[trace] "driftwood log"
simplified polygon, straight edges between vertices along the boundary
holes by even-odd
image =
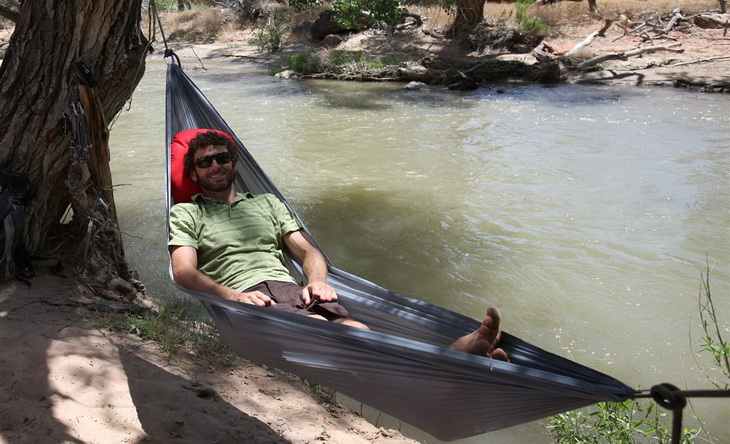
[[[676,47],[681,45],[681,43],[677,42],[666,45],[661,45],[638,48],[621,52],[615,52],[603,54],[584,61],[575,66],[579,69],[581,69],[609,60],[625,60],[631,57],[659,51],[666,51],[681,52],[685,51]]]
[[[572,57],[582,49],[587,46],[591,44],[596,37],[605,37],[605,33],[610,27],[613,21],[609,20],[605,20],[604,26],[599,30],[592,33],[585,39],[581,42],[577,44],[567,53],[562,57]]]

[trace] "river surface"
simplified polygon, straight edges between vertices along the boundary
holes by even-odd
[[[647,388],[662,381],[693,389],[711,388],[697,362],[714,377],[721,378],[708,355],[700,354],[698,308],[700,276],[710,265],[713,294],[726,340],[730,332],[730,97],[663,88],[564,86],[506,86],[467,93],[402,90],[402,85],[278,80],[253,65],[223,63],[187,71],[299,213],[335,265],[410,297],[422,299],[480,319],[489,303],[502,309],[505,330],[537,345],[608,374],[633,387]],[[172,293],[165,245],[164,160],[164,65],[151,61],[128,111],[123,112],[112,128],[111,149],[117,204],[128,258],[153,293]],[[695,399],[694,408],[720,442],[730,442],[730,401]],[[461,441],[465,443],[551,442],[543,424],[533,423]],[[430,442],[435,441],[404,427],[408,435]],[[398,428],[398,424],[381,419],[379,425]]]

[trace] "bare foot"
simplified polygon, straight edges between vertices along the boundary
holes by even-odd
[[[479,328],[473,332],[458,339],[448,347],[451,349],[481,356],[485,356],[504,361],[509,362],[508,354],[502,349],[498,347],[501,335],[500,325],[501,321],[501,315],[497,308],[493,307],[489,307],[485,318]]]

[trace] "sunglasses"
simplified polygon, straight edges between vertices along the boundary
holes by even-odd
[[[205,156],[199,158],[195,161],[195,165],[199,168],[204,169],[208,168],[212,165],[213,159],[220,165],[224,165],[230,163],[232,159],[230,152],[225,152],[221,152],[213,155]]]

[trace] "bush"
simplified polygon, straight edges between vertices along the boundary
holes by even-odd
[[[648,437],[659,442],[669,442],[671,437],[671,428],[666,425],[666,413],[662,412],[652,401],[642,400],[627,400],[629,401],[611,403],[603,402],[599,403],[591,410],[571,411],[551,417],[548,429],[557,443],[566,444],[610,442],[632,443],[641,441],[640,437]],[[685,428],[682,432],[681,443],[691,443],[693,438],[697,436],[698,430]]]
[[[388,66],[397,66],[402,62],[395,56],[386,57],[381,59],[372,57],[361,51],[316,51],[312,52],[302,53],[291,56],[289,60],[289,69],[301,74],[308,75],[327,72],[336,73],[367,69],[379,69]]]
[[[155,0],[155,5],[156,9],[160,12],[166,12],[177,11],[178,5],[176,0]]]
[[[289,62],[289,68],[294,71],[301,74],[314,74],[328,71],[331,67],[328,53],[325,51],[317,51],[315,52],[311,52],[296,54],[290,57]]]
[[[332,4],[332,8],[336,15],[336,19],[339,25],[346,29],[360,29],[365,25],[368,27],[377,27],[382,23],[392,27],[401,22],[405,10],[400,5],[399,0],[335,0]]]
[[[282,15],[273,10],[269,10],[264,12],[262,19],[259,22],[250,43],[256,45],[260,52],[278,52],[282,50],[286,42],[289,27]]]
[[[517,0],[515,4],[515,19],[524,32],[529,33],[547,33],[550,29],[550,24],[537,17],[527,17],[527,11],[533,3],[533,0]]]

